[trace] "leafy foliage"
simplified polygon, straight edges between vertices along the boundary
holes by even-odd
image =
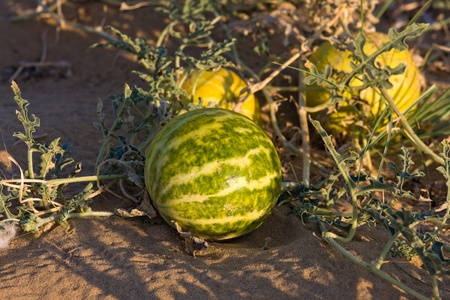
[[[28,106],[29,102],[21,97],[21,93],[17,85],[13,81],[12,86],[18,106],[17,117],[24,127],[24,132],[17,132],[13,134],[20,139],[28,146],[28,171],[21,173],[21,180],[2,180],[0,186],[0,219],[0,226],[4,228],[10,224],[19,224],[23,230],[38,233],[41,226],[48,222],[40,216],[51,215],[51,219],[47,221],[58,221],[63,225],[71,212],[80,209],[84,211],[90,210],[89,205],[91,201],[88,196],[93,193],[92,184],[88,184],[85,190],[69,199],[62,194],[65,188],[81,170],[81,164],[76,164],[75,169],[67,175],[62,173],[65,168],[74,162],[72,158],[67,157],[70,149],[70,144],[59,145],[60,138],[55,139],[49,145],[37,142],[32,135],[40,124],[40,120],[34,115],[29,118]],[[41,153],[39,165],[35,168],[32,155],[35,151]],[[21,204],[17,206],[12,204],[16,199]],[[60,178],[63,174],[65,178]]]
[[[73,159],[67,156],[70,152],[70,144],[60,145],[60,138],[55,139],[48,145],[37,142],[33,137],[41,120],[34,115],[29,116],[28,109],[29,102],[22,98],[18,87],[14,82],[12,86],[18,107],[17,116],[25,131],[13,134],[28,146],[28,169],[22,175],[20,180],[0,180],[0,227],[12,224],[19,225],[23,230],[38,233],[40,228],[47,223],[56,222],[63,225],[71,217],[97,215],[106,216],[115,214],[108,212],[92,212],[89,205],[93,197],[117,182],[124,195],[136,202],[142,202],[145,197],[145,187],[143,183],[145,156],[142,154],[160,128],[181,111],[199,108],[195,105],[182,106],[180,99],[187,93],[180,86],[192,70],[208,70],[233,65],[222,56],[229,51],[236,41],[231,38],[221,42],[216,42],[211,39],[211,31],[219,19],[209,19],[206,15],[214,11],[215,1],[200,0],[181,3],[174,1],[165,2],[160,11],[168,15],[171,21],[163,31],[155,46],[150,45],[146,39],[142,38],[133,39],[110,26],[111,31],[118,36],[117,40],[104,44],[96,44],[91,47],[113,47],[131,53],[145,67],[145,72],[134,72],[147,84],[146,88],[125,85],[123,95],[110,95],[113,112],[113,121],[109,122],[103,110],[103,101],[99,100],[97,107],[98,122],[93,124],[103,135],[103,139],[96,163],[96,175],[91,176],[77,177],[81,169],[81,163],[77,163],[71,173],[64,172],[68,166],[74,163]],[[74,182],[88,182],[82,191],[74,195],[68,196],[64,193],[67,185]],[[210,46],[197,58],[184,53],[186,46],[198,46],[206,43]],[[170,54],[164,45],[168,39],[178,40],[179,48]],[[36,152],[41,154],[37,165],[32,154]],[[100,181],[112,181],[104,187],[100,186]],[[94,187],[94,181],[98,182],[98,191]],[[20,205],[15,205],[16,199]]]
[[[363,85],[358,85],[357,89],[363,89],[369,86],[376,86],[377,83],[386,89],[392,88],[392,85],[389,81],[390,76],[404,73],[406,65],[400,63],[396,68],[392,69],[387,65],[381,68],[376,64],[375,60],[381,53],[388,52],[394,49],[400,52],[408,49],[408,45],[404,42],[408,39],[418,36],[424,32],[428,26],[427,24],[413,24],[398,34],[395,29],[391,28],[388,34],[389,42],[384,44],[376,51],[370,55],[366,54],[363,49],[366,42],[366,37],[361,33],[358,34],[354,42],[355,50],[354,54],[362,62],[358,65],[351,63],[353,70],[343,81],[343,85],[348,85],[351,79],[356,76],[363,81]],[[373,83],[374,79],[376,84]],[[356,88],[353,85],[352,88]]]
[[[404,197],[420,201],[420,199],[408,191],[403,190],[404,181],[424,176],[422,172],[411,173],[407,172],[413,164],[408,149],[403,147],[400,157],[403,164],[401,170],[393,163],[388,164],[398,175],[396,184],[386,183],[379,179],[373,178],[368,175],[351,176],[350,172],[354,168],[358,155],[352,152],[342,155],[337,153],[328,135],[317,121],[312,121],[322,138],[328,153],[335,163],[337,170],[319,185],[309,188],[302,185],[284,192],[281,197],[282,201],[287,202],[295,200],[301,202],[292,209],[304,222],[311,221],[326,224],[342,231],[349,235],[355,228],[351,225],[356,223],[358,227],[369,223],[376,223],[384,227],[392,238],[385,246],[376,266],[378,270],[386,260],[386,255],[390,252],[409,259],[417,255],[420,259],[431,277],[450,274],[449,260],[445,258],[444,251],[449,251],[449,247],[440,237],[441,229],[448,227],[447,220],[450,215],[450,209],[447,208],[445,213],[441,214],[435,209],[420,214],[404,208],[395,209],[392,204],[396,199]],[[443,150],[441,154],[447,165],[437,167],[447,181],[447,185],[450,190],[450,148],[448,139],[442,142]],[[337,200],[349,198],[353,201],[353,215],[335,212],[334,206]],[[392,195],[392,199],[387,205],[379,201],[373,201],[379,191]],[[339,235],[324,231],[325,238],[342,239]],[[450,200],[448,195],[446,202],[447,207]],[[437,225],[429,227],[429,223]],[[429,228],[425,233],[423,228]],[[369,184],[363,184],[369,180]]]
[[[23,141],[28,146],[29,158],[33,152],[37,152],[42,153],[38,179],[45,179],[49,173],[57,177],[64,167],[74,162],[73,159],[63,157],[70,152],[70,144],[65,144],[59,147],[59,142],[60,138],[57,138],[48,145],[42,144],[35,141],[33,134],[40,125],[40,119],[33,114],[30,119],[28,115],[28,108],[29,102],[21,97],[20,91],[17,85],[13,82],[12,87],[15,94],[15,100],[20,109],[16,112],[18,120],[22,123],[25,132],[17,132],[13,135]],[[33,165],[29,162],[29,168],[25,175],[34,178]]]

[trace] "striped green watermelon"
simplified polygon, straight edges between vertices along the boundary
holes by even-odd
[[[229,110],[218,108],[205,108],[188,112],[177,117],[168,123],[156,136],[148,150],[146,159],[145,176],[146,185],[152,200],[163,218],[174,228],[173,220],[185,231],[190,231],[192,235],[209,240],[222,240],[237,237],[256,229],[268,217],[278,198],[281,186],[281,172],[280,161],[273,144],[261,128],[245,116]]]

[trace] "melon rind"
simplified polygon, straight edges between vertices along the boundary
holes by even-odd
[[[189,231],[195,236],[209,240],[221,240],[237,237],[256,229],[268,217],[278,198],[281,187],[281,169],[279,157],[272,142],[258,125],[246,117],[236,112],[218,108],[206,108],[188,112],[177,117],[161,129],[148,149],[145,170],[146,185],[152,200],[163,218],[173,227],[173,220],[185,231]]]

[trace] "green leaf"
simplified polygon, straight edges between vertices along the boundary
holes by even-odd
[[[177,52],[176,55],[181,57],[185,62],[196,70],[208,71],[218,69],[222,67],[233,67],[234,65],[223,57],[223,54],[230,51],[232,46],[236,43],[236,39],[228,39],[221,43],[218,43],[213,47],[207,51],[201,53],[200,59],[194,58],[196,57],[186,55],[180,51]]]
[[[340,84],[342,86],[350,86],[350,81],[354,78],[358,78],[363,82],[358,84],[358,86],[352,86],[352,88],[360,90],[372,85],[373,86],[379,84],[385,88],[390,88],[393,86],[389,81],[390,76],[403,73],[406,66],[402,64],[393,69],[387,66],[381,68],[376,64],[376,60],[379,55],[385,52],[388,52],[393,49],[400,51],[407,50],[408,48],[406,41],[411,38],[418,36],[424,32],[427,28],[429,24],[416,24],[416,23],[409,26],[399,33],[391,28],[388,34],[389,42],[383,43],[375,52],[368,56],[364,51],[364,46],[367,42],[367,40],[363,33],[359,32],[354,42],[355,50],[355,55],[359,62],[359,64],[351,63],[353,70]]]
[[[402,170],[399,169],[394,162],[389,162],[387,165],[397,173],[397,178],[398,180],[397,187],[402,191],[403,184],[405,180],[410,179],[421,177],[425,175],[423,172],[409,173],[408,171],[410,167],[414,165],[414,163],[410,158],[410,154],[408,149],[404,146],[401,147],[402,154],[400,155],[399,156],[403,164],[403,166]],[[405,194],[405,196],[407,195],[409,194]]]
[[[422,33],[426,31],[429,25],[430,24],[422,24],[414,23],[407,27],[402,32],[398,33],[394,28],[390,28],[388,35],[389,40],[393,43],[391,47],[396,49],[398,51],[408,50],[408,46],[406,43],[407,40],[421,35]],[[390,47],[388,51],[391,49]]]
[[[333,86],[331,78],[332,73],[332,69],[330,65],[326,65],[324,70],[321,74],[318,70],[315,65],[311,65],[309,68],[309,75],[304,78],[304,83],[307,85],[312,85],[315,83],[319,85],[332,86]]]
[[[33,133],[36,131],[36,127],[40,127],[40,119],[33,114],[31,116],[31,121],[28,115],[28,111],[27,107],[30,103],[28,101],[22,98],[20,89],[14,81],[13,81],[11,86],[13,91],[15,95],[14,99],[19,107],[19,109],[16,113],[18,119],[22,124],[24,129],[24,133],[16,132],[14,136],[20,139],[27,144],[28,148],[37,147],[33,137]]]

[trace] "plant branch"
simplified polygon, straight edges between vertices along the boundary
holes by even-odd
[[[310,186],[310,137],[309,132],[307,112],[305,108],[305,101],[303,93],[299,90],[298,94],[299,104],[298,110],[300,126],[302,134],[302,141],[303,155],[304,153],[303,160],[303,182],[307,188]],[[299,86],[301,87],[303,83],[303,77],[301,72],[299,72]]]
[[[435,161],[441,165],[445,165],[444,160],[440,156],[435,153],[415,134],[414,130],[410,126],[408,121],[400,110],[393,99],[388,93],[386,89],[380,86],[379,88],[382,94],[391,106],[394,112],[400,117],[400,122],[404,128],[407,134],[410,138],[416,145],[420,149],[424,152],[431,156]]]
[[[105,38],[110,41],[114,42],[118,40],[111,35],[110,35],[97,27],[87,26],[61,19],[57,14],[52,11],[57,10],[58,6],[67,1],[68,0],[61,0],[61,2],[55,4],[50,7],[48,7],[42,3],[42,0],[37,0],[38,6],[43,10],[39,11],[37,8],[34,12],[20,16],[13,17],[8,20],[11,22],[15,22],[33,18],[46,14],[55,20],[58,24],[73,28],[80,29],[87,32],[97,34]]]
[[[299,147],[297,147],[288,141],[281,131],[278,125],[275,108],[275,104],[272,98],[267,91],[264,87],[262,91],[269,104],[270,110],[270,115],[272,123],[272,125],[277,135],[280,139],[285,147],[287,147],[294,151],[298,156],[304,157],[303,151],[297,148]],[[311,163],[315,166],[321,170],[325,172],[329,172],[329,170],[324,167],[319,163],[313,159],[311,159]]]
[[[126,174],[115,174],[111,175],[97,175],[78,177],[66,178],[54,179],[50,180],[30,179],[26,179],[22,180],[18,179],[0,180],[0,185],[3,185],[15,188],[20,188],[20,183],[39,183],[44,184],[50,187],[57,186],[63,184],[67,184],[79,182],[91,182],[103,180],[125,179],[129,176]],[[14,184],[18,183],[19,185]]]
[[[114,212],[94,211],[89,211],[91,212],[70,213],[66,215],[65,214],[65,219],[77,218],[84,217],[108,217],[116,215]],[[53,215],[46,218],[40,219],[36,226],[38,228],[46,224],[57,220],[62,215],[56,214]]]
[[[423,300],[428,299],[428,298],[421,294],[415,291],[409,287],[393,278],[387,274],[380,270],[375,266],[360,259],[350,253],[346,250],[338,243],[331,237],[326,233],[328,233],[323,223],[319,223],[321,229],[324,233],[324,239],[333,246],[336,250],[355,263],[367,269],[371,272],[383,279],[398,287],[411,295]]]
[[[379,258],[377,264],[374,266],[378,269],[380,269],[389,251],[396,240],[401,234],[401,231],[397,231],[390,239],[383,249],[382,253]]]

